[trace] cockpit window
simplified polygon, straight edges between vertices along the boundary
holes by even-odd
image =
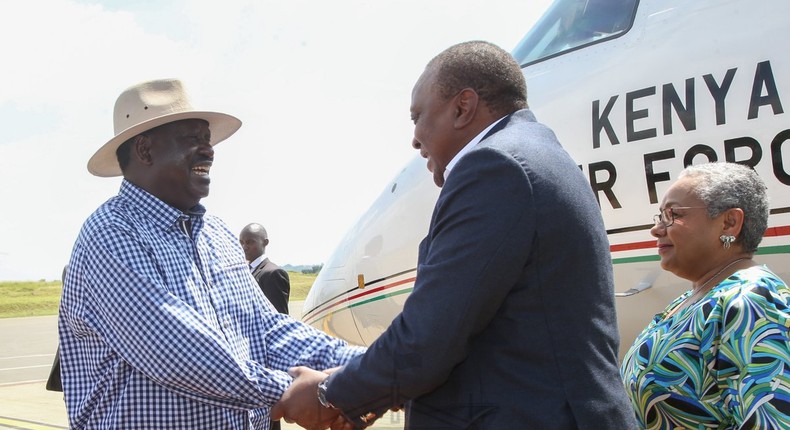
[[[566,52],[594,42],[615,37],[627,31],[632,23],[638,0],[555,0],[545,13],[531,30],[519,43],[512,53],[521,66]]]

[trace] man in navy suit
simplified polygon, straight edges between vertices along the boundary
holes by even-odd
[[[265,296],[278,312],[288,314],[288,303],[290,291],[290,280],[287,272],[268,259],[265,254],[265,249],[269,242],[267,231],[261,224],[251,223],[244,227],[240,234],[239,239],[246,257],[250,264],[252,274]]]
[[[518,64],[506,51],[486,42],[466,42],[447,49],[429,63],[413,89],[411,115],[415,125],[413,145],[425,157],[436,184],[442,188],[431,219],[428,235],[420,245],[415,286],[401,313],[366,352],[329,376],[303,367],[292,372],[298,376],[273,411],[297,420],[309,415],[309,401],[316,412],[315,397],[326,407],[337,408],[357,429],[366,426],[373,413],[406,404],[406,429],[633,429],[636,424],[618,374],[617,355],[619,341],[614,304],[613,278],[608,241],[598,204],[584,176],[550,129],[538,123],[526,103],[526,84]]]

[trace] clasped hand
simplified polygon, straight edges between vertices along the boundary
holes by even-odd
[[[317,393],[317,385],[336,369],[329,369],[323,372],[318,371],[305,367],[295,367],[289,369],[289,373],[294,379],[292,383],[272,409],[272,416],[274,420],[283,419],[287,422],[296,424],[309,430],[323,430],[327,429],[338,430],[353,430],[354,426],[346,420],[339,410],[323,407],[318,400]]]

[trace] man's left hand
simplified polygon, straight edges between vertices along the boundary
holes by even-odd
[[[309,430],[323,430],[329,428],[337,429],[346,428],[345,421],[338,410],[324,407],[319,403],[317,395],[317,385],[327,377],[325,373],[301,366],[289,369],[289,373],[294,379],[292,383],[272,409],[272,419],[276,420],[282,418],[287,422],[294,422]]]

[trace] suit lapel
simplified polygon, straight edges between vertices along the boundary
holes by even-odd
[[[265,258],[252,272],[253,276],[257,277],[257,275],[261,272],[262,272],[265,267],[269,262],[269,258]]]

